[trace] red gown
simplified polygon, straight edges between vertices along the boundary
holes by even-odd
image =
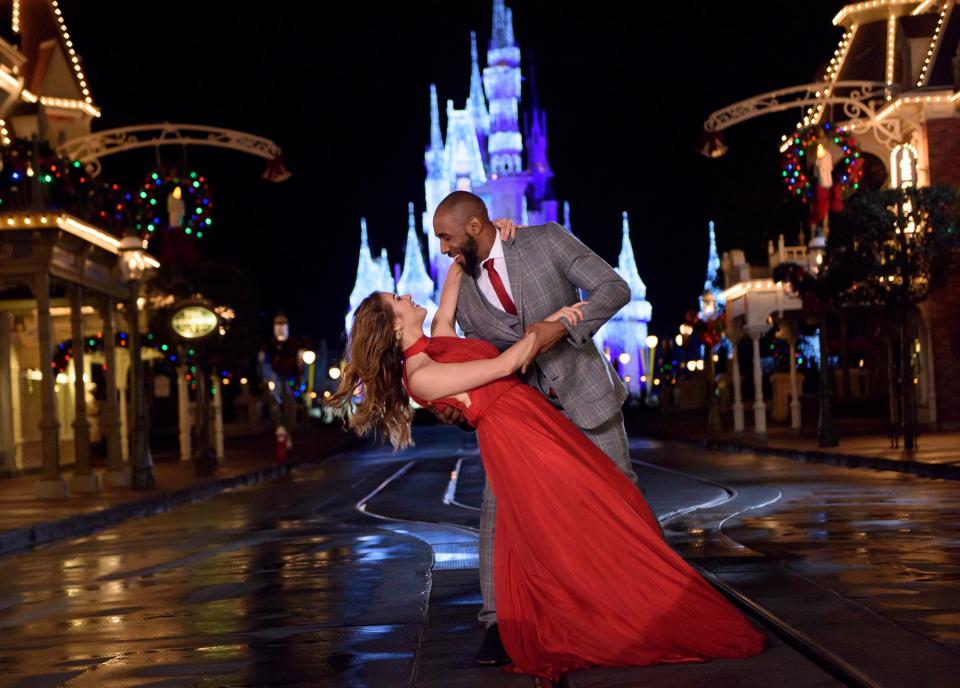
[[[556,680],[564,673],[593,666],[639,666],[665,662],[701,662],[711,658],[741,658],[763,651],[764,636],[662,539],[656,518],[635,485],[592,443],[538,392],[511,375],[470,391],[470,406],[450,397],[441,401],[459,408],[477,431],[481,457],[497,502],[494,559],[495,595],[500,636],[516,671]],[[423,351],[436,362],[449,363],[496,357],[499,352],[486,341],[453,337],[423,337],[405,351],[405,359]],[[420,405],[429,403],[413,397]]]

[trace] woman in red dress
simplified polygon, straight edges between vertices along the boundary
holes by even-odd
[[[399,448],[411,445],[409,396],[422,405],[445,403],[459,408],[476,429],[482,460],[497,501],[494,575],[500,636],[516,671],[556,681],[567,672],[594,666],[639,666],[667,662],[701,662],[713,658],[741,658],[763,651],[764,636],[664,541],[656,518],[635,485],[557,409],[514,374],[534,344],[529,335],[502,353],[485,341],[456,337],[454,319],[462,268],[454,263],[448,274],[429,338],[421,332],[427,310],[405,297],[383,292],[370,294],[356,310],[350,345],[351,357],[332,403],[344,405],[359,393],[362,399],[348,422],[358,434],[376,433]],[[550,316],[577,321],[582,316],[576,303]]]

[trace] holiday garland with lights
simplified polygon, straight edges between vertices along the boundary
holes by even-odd
[[[811,180],[812,174],[809,169],[815,164],[818,145],[833,146],[839,149],[841,156],[836,165],[834,172],[834,183],[839,184],[846,196],[858,189],[863,176],[863,161],[860,149],[854,136],[843,127],[834,127],[829,123],[802,128],[796,132],[783,152],[781,163],[781,175],[787,192],[791,198],[798,199],[804,204],[813,201],[815,196],[815,182]]]
[[[25,210],[32,207],[35,183],[43,203],[54,210],[65,211],[119,235],[132,228],[149,241],[161,227],[168,227],[200,240],[213,222],[212,215],[213,204],[209,184],[204,176],[193,170],[182,171],[178,166],[164,167],[150,174],[134,192],[127,191],[118,184],[92,177],[81,161],[72,161],[59,155],[46,144],[38,145],[22,139],[16,139],[0,150],[0,210]]]

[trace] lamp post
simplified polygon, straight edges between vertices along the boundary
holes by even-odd
[[[645,342],[647,347],[648,359],[646,374],[647,402],[652,406],[652,395],[654,387],[655,369],[655,364],[656,348],[660,339],[655,335],[647,335]]]
[[[308,409],[313,406],[315,369],[316,358],[316,353],[311,350],[304,350],[302,353],[302,359],[308,368],[308,375],[307,392],[306,405]]]
[[[131,441],[132,487],[140,489],[150,489],[155,487],[155,478],[152,458],[149,446],[149,429],[144,396],[144,374],[142,361],[138,303],[140,284],[147,266],[146,256],[141,239],[133,234],[126,234],[120,241],[119,247],[121,275],[129,288],[126,310],[128,315],[131,338],[133,409],[134,419]]]

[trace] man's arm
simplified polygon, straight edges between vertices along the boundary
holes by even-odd
[[[572,324],[566,319],[559,320],[566,328],[571,344],[579,349],[617,312],[630,302],[631,295],[629,285],[611,266],[575,237],[556,223],[549,223],[546,228],[549,239],[555,246],[557,265],[570,282],[587,293],[589,301],[582,306],[583,318],[578,324]]]

